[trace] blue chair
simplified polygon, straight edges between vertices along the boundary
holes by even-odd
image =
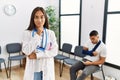
[[[73,65],[79,61],[79,60],[76,59],[77,56],[82,58],[86,56],[87,55],[82,54],[82,51],[83,47],[81,46],[75,46],[74,53],[73,54],[74,58],[70,58],[70,57],[66,59],[63,60],[63,63],[65,63],[69,65]],[[63,64],[62,66],[62,71],[63,69]],[[62,74],[62,73],[61,72],[61,74]]]
[[[11,76],[11,65],[12,61],[20,61],[20,68],[21,66],[21,61],[24,57],[25,59],[25,55],[22,55],[21,53],[22,45],[19,43],[11,43],[6,45],[6,49],[9,54],[8,61],[9,75],[10,78]],[[20,53],[18,55],[12,56],[11,55],[11,54],[15,53],[13,54],[17,53],[15,54]]]
[[[1,67],[1,63],[4,63],[4,65],[7,77],[8,79],[8,75],[6,67],[5,60],[2,58],[0,58],[0,69],[2,72]],[[1,53],[1,45],[0,47],[0,55]]]
[[[69,58],[70,56],[71,51],[72,47],[72,45],[68,43],[64,43],[62,46],[62,50],[61,48],[62,54],[59,54],[53,58],[56,60],[60,60],[60,68],[59,66],[60,72],[60,78],[62,75],[62,71],[61,66],[65,64],[61,62],[64,61],[62,60]],[[69,55],[67,56],[63,55],[63,53],[67,53]]]
[[[73,57],[74,55],[74,58],[70,58],[64,59],[64,63],[71,65],[72,65],[79,61],[79,60],[76,59],[77,56],[82,58],[86,56],[83,54],[82,53],[82,46],[76,46],[74,50]]]

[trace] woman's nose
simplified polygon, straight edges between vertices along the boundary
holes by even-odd
[[[42,19],[39,19],[39,22],[42,22]]]

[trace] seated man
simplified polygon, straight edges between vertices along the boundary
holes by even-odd
[[[83,80],[89,75],[99,69],[99,65],[104,63],[105,62],[106,54],[106,49],[105,44],[101,41],[99,40],[99,36],[97,31],[96,30],[92,30],[94,31],[91,31],[89,35],[90,37],[90,41],[87,42],[83,47],[83,54],[86,54],[85,58],[84,56],[85,61],[84,62],[82,61],[83,62],[80,61],[73,65],[72,66],[70,69],[70,80]],[[77,78],[76,72],[80,71],[78,70],[82,70],[82,71],[81,75]],[[97,48],[96,45],[97,45],[98,45]],[[95,50],[95,46],[96,48]]]

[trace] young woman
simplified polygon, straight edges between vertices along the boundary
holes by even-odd
[[[26,65],[24,75],[24,80],[34,80],[34,74],[35,72],[39,72],[42,71],[43,73],[43,80],[55,80],[54,65],[54,56],[56,56],[57,55],[58,47],[56,40],[56,39],[55,35],[53,31],[49,30],[48,21],[48,19],[44,9],[41,7],[36,7],[33,11],[31,17],[30,23],[28,29],[26,30],[25,31],[23,35],[22,46],[22,52],[27,56],[26,59]]]

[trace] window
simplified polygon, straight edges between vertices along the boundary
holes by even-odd
[[[61,0],[61,14],[79,14],[80,10],[80,0]]]
[[[60,49],[62,48],[62,44],[65,43],[69,43],[73,45],[73,47],[77,45],[79,45],[80,40],[79,42],[79,37],[80,33],[79,35],[80,29],[79,31],[80,25],[80,4],[81,0],[60,0],[60,21],[61,19],[60,24]],[[72,53],[74,50],[74,48],[72,48]]]
[[[120,14],[112,14],[110,15],[109,13],[107,20],[108,18],[107,23],[107,27],[106,42],[106,46],[108,50],[107,51],[108,53],[107,62],[109,62],[120,66],[120,46],[119,48],[120,44],[120,30],[119,29],[120,25],[120,21],[119,23],[120,19]]]
[[[109,0],[108,3],[108,10],[106,18],[107,16],[107,24],[105,28],[107,29],[103,32],[105,33],[106,31],[106,36],[105,34],[106,38],[106,42],[105,40],[106,44],[107,50],[107,54],[108,52],[106,62],[114,67],[119,68],[120,70],[120,57],[119,59],[120,55],[120,47],[119,49],[120,43],[120,36],[119,38],[120,34],[120,29],[119,31],[120,23],[120,7],[119,9],[120,5],[119,6],[120,2],[119,0]]]
[[[120,0],[109,0],[108,3],[108,12],[119,11],[120,11]]]

